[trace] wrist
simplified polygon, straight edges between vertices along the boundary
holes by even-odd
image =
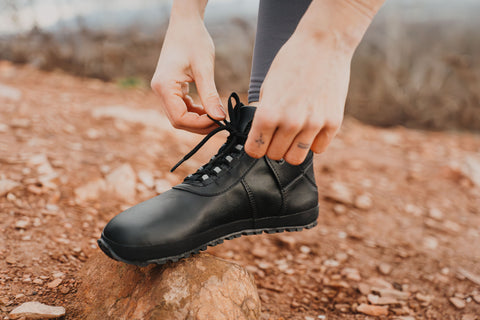
[[[314,0],[305,14],[302,18],[293,35],[323,45],[326,43],[332,44],[335,48],[352,54],[360,42],[365,32],[384,0]]]
[[[180,22],[187,20],[199,20],[203,21],[204,17],[205,10],[208,0],[174,0],[173,3],[170,16],[170,23],[175,22],[173,23]]]

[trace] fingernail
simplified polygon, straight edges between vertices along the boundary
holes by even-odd
[[[221,117],[223,118],[227,115],[226,114],[225,112],[221,106],[217,106],[213,111],[213,115],[217,117]]]

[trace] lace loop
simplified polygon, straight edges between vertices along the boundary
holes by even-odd
[[[228,103],[228,110],[230,121],[226,120],[221,121],[214,119],[207,115],[210,119],[219,126],[210,132],[188,153],[169,171],[172,172],[184,162],[193,156],[209,139],[220,131],[227,130],[230,134],[225,145],[220,148],[219,153],[212,158],[208,164],[199,168],[196,173],[188,176],[187,178],[194,178],[199,177],[203,180],[207,180],[209,176],[208,173],[214,172],[216,175],[221,171],[219,159],[225,159],[229,164],[233,158],[228,154],[235,147],[238,152],[239,150],[236,146],[239,144],[243,144],[247,137],[247,133],[244,133],[241,127],[240,107],[243,106],[237,94],[236,93],[232,93],[229,98]],[[235,103],[235,107],[233,106],[232,99],[234,99]]]

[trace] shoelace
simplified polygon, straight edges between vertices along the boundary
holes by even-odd
[[[243,149],[243,145],[247,137],[247,133],[240,131],[241,129],[240,107],[243,106],[237,94],[232,92],[228,100],[228,110],[230,121],[225,120],[221,121],[208,117],[219,126],[210,132],[188,153],[170,170],[172,172],[184,162],[193,156],[212,136],[221,131],[226,130],[230,133],[225,144],[221,147],[216,155],[212,157],[210,161],[205,165],[201,167],[193,174],[187,176],[185,180],[193,180],[202,181],[207,180],[211,175],[216,175],[222,171],[222,166],[227,165],[227,166],[232,162],[234,153],[238,153]],[[232,103],[232,97],[235,101],[235,108]]]

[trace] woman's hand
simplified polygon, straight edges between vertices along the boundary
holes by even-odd
[[[201,134],[206,134],[217,126],[206,114],[217,120],[225,119],[225,114],[214,81],[214,47],[213,42],[204,25],[202,10],[195,9],[194,2],[175,1],[173,7],[169,25],[155,73],[151,82],[152,88],[160,98],[164,109],[173,127]],[[194,104],[193,100],[188,94],[188,82],[195,82],[202,105]]]
[[[373,17],[384,0],[350,0],[346,1],[330,0],[313,1],[299,23],[295,32],[279,51],[272,63],[261,88],[258,106],[244,150],[252,157],[257,158],[267,155],[271,159],[278,160],[283,159],[294,166],[303,162],[309,150],[318,153],[324,152],[341,126],[349,81],[351,59],[356,48]]]
[[[294,34],[280,50],[272,64],[261,88],[259,103],[245,147],[245,151],[251,156],[257,158],[267,155],[271,159],[278,160],[283,159],[294,166],[303,162],[309,150],[318,153],[323,152],[336,134],[342,122],[345,102],[349,82],[351,51],[336,48],[336,44],[326,38],[321,40]]]

